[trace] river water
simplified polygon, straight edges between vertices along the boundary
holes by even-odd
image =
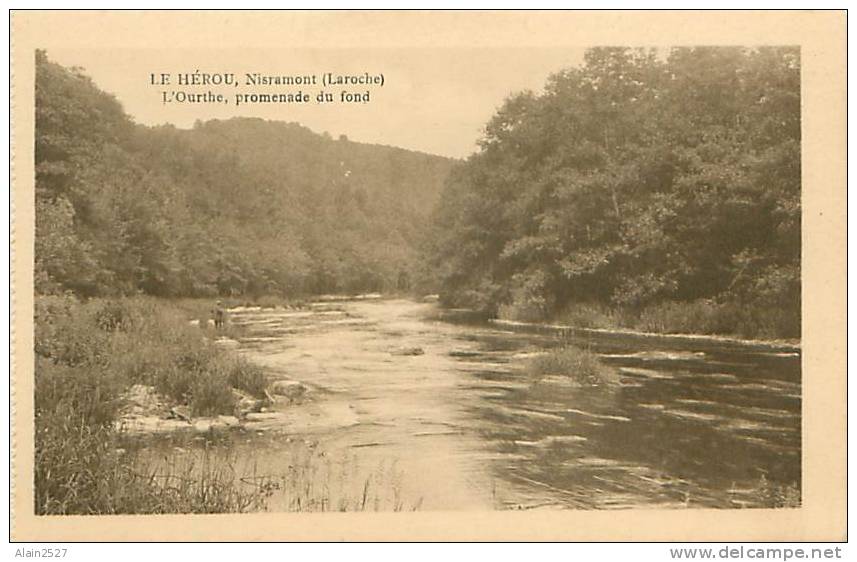
[[[760,486],[800,486],[801,471],[801,374],[799,352],[705,341],[673,343],[664,340],[603,335],[572,338],[508,329],[500,325],[446,320],[436,304],[381,299],[316,303],[307,310],[239,309],[232,312],[231,321],[244,328],[238,351],[267,368],[272,375],[302,382],[309,390],[303,398],[278,404],[267,422],[229,438],[225,444],[245,472],[285,475],[270,501],[269,510],[301,509],[321,493],[328,509],[419,509],[423,510],[669,507],[760,507]],[[616,373],[614,384],[579,388],[562,376],[535,377],[524,370],[529,358],[566,342],[591,349]]]

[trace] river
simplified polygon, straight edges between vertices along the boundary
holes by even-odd
[[[673,507],[761,507],[760,486],[799,488],[801,476],[801,373],[799,352],[700,340],[686,342],[596,334],[563,340],[592,350],[617,373],[617,384],[580,388],[561,376],[534,377],[523,370],[529,358],[563,343],[557,335],[488,324],[447,320],[435,303],[380,299],[320,302],[304,310],[235,309],[230,321],[243,328],[237,350],[268,369],[272,376],[301,381],[309,390],[303,398],[278,404],[267,421],[251,431],[237,432],[218,445],[230,451],[243,471],[260,475],[284,474],[268,502],[271,510],[302,509],[322,495],[325,509],[414,509],[427,510]]]

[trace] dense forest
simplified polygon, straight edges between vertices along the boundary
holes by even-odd
[[[796,337],[800,336],[801,180],[800,63],[798,48],[675,48],[668,51],[600,47],[586,52],[584,65],[551,75],[542,94],[526,92],[510,97],[487,125],[478,152],[454,170],[437,209],[429,271],[433,271],[448,305],[471,307],[520,319],[553,317],[582,308],[604,315],[619,310],[634,317],[625,324],[638,325],[644,312],[658,309],[693,316],[676,329]],[[671,330],[654,322],[642,322],[647,329]]]
[[[148,294],[160,296],[283,295],[414,289],[440,293],[445,305],[479,309],[487,315],[523,320],[560,319],[594,327],[626,326],[657,331],[685,331],[785,337],[800,336],[801,181],[800,60],[798,48],[707,48],[661,50],[610,48],[588,49],[583,65],[552,74],[541,93],[523,92],[509,98],[486,125],[477,151],[464,162],[317,134],[299,125],[243,118],[198,122],[191,130],[136,125],[113,96],[99,90],[81,69],[66,69],[37,52],[36,103],[36,290],[44,294],[70,291],[81,296]]]
[[[44,52],[36,53],[36,216],[35,281],[37,293],[48,294],[70,291],[82,297],[142,293],[160,296],[285,295],[392,290],[410,286],[426,224],[452,163],[449,159],[388,147],[362,144],[311,132],[300,125],[241,118],[199,123],[190,130],[136,125],[113,96],[98,89],[81,69],[68,69],[50,61]]]

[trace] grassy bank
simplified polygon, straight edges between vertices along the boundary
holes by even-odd
[[[193,416],[236,415],[247,395],[265,399],[268,381],[265,371],[215,343],[216,338],[241,328],[219,330],[190,323],[192,319],[208,319],[213,304],[210,300],[167,301],[146,297],[80,301],[72,297],[36,297],[35,310],[35,508],[36,514],[209,513],[260,511],[267,509],[273,496],[279,507],[297,511],[413,509],[399,498],[396,486],[374,475],[355,491],[336,481],[327,465],[338,466],[332,459],[309,455],[284,473],[257,474],[252,458],[235,459],[229,447],[208,448],[219,433],[208,434],[203,448],[196,440],[153,456],[147,436],[125,434],[120,422],[131,388],[141,384],[151,388],[177,411],[182,410]],[[274,301],[235,302],[224,300],[223,306],[300,306],[296,302]],[[330,494],[334,482],[342,489],[336,496]]]
[[[207,332],[189,324],[187,314],[155,299],[137,298],[80,302],[70,297],[38,297],[35,304],[35,472],[36,512],[42,514],[73,513],[118,513],[240,511],[259,508],[260,498],[235,487],[232,479],[214,467],[192,479],[193,484],[180,487],[155,479],[134,463],[133,455],[123,453],[123,436],[115,428],[129,387],[138,384],[151,386],[174,404],[184,406],[195,416],[234,414],[237,399],[233,388],[255,396],[263,396],[268,382],[262,369],[215,345]],[[180,482],[189,482],[188,475],[175,474]]]
[[[614,329],[627,329],[645,332],[665,334],[690,334],[730,336],[748,339],[799,339],[801,334],[800,310],[796,307],[765,306],[734,303],[722,303],[710,300],[700,300],[688,302],[665,302],[640,308],[612,307],[597,303],[572,303],[555,312],[534,311],[532,307],[520,307],[513,305],[503,305],[499,307],[498,317],[505,320],[534,321],[543,321],[583,328]]]

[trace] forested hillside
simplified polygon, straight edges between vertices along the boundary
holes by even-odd
[[[410,283],[429,215],[452,163],[449,159],[388,147],[361,144],[314,133],[300,125],[251,119],[199,122],[192,130],[136,125],[113,96],[99,90],[82,71],[58,66],[39,51],[36,69],[36,291],[43,294],[70,291],[83,296],[143,293],[162,296],[281,295],[397,289]]]
[[[73,292],[83,296],[145,293],[162,296],[286,295],[402,289],[417,284],[422,290],[440,290],[444,303],[516,319],[566,318],[574,323],[608,327],[616,324],[644,329],[796,337],[800,335],[800,277],[801,235],[800,60],[798,48],[673,48],[669,52],[602,47],[587,51],[584,65],[551,75],[542,94],[524,92],[509,98],[487,125],[478,151],[464,162],[314,133],[301,125],[242,118],[197,123],[192,130],[136,125],[113,96],[99,90],[80,70],[61,67],[37,53],[36,102],[36,290],[41,293]]]
[[[584,65],[559,72],[548,79],[543,95],[526,92],[509,98],[486,127],[480,150],[454,171],[437,211],[431,263],[446,303],[524,319],[544,318],[586,309],[593,325],[602,317],[620,314],[625,325],[669,331],[676,316],[687,316],[673,329],[796,337],[800,335],[801,178],[800,61],[798,48],[675,48],[665,55],[649,50],[599,48],[587,51]]]

